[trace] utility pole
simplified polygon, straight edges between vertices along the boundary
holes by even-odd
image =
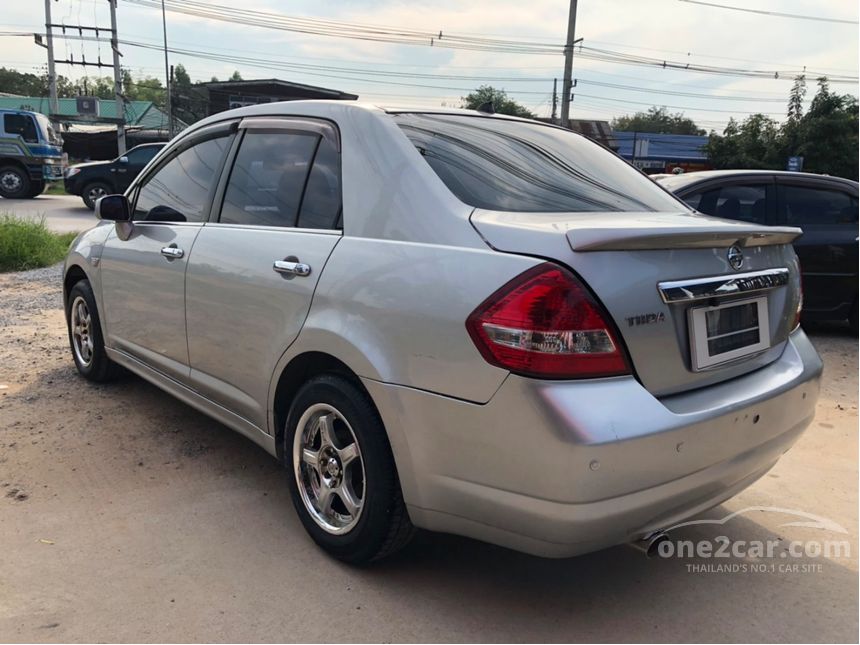
[[[164,49],[165,71],[167,96],[166,97],[166,107],[168,118],[168,131],[169,139],[173,139],[172,96],[172,81],[171,77],[172,75],[168,60],[168,47],[166,21],[166,15],[165,0],[162,1],[163,35]]]
[[[52,29],[51,8],[51,0],[45,0],[46,41],[48,60],[48,70],[50,113],[55,115],[59,113],[59,109],[57,89],[57,82],[54,57]]]
[[[552,102],[552,106],[551,121],[554,125],[556,123],[557,113],[557,78],[554,78],[553,87]]]
[[[568,27],[567,37],[564,52],[565,56],[564,73],[562,89],[561,114],[561,125],[566,128],[570,128],[570,102],[572,87],[573,51],[575,43],[575,29],[577,6],[577,0],[570,0]]]
[[[122,93],[122,81],[120,63],[120,54],[118,44],[118,35],[116,13],[117,0],[108,0],[110,7],[111,29],[111,47],[113,55],[113,66],[115,90],[115,101],[117,121],[117,147],[119,156],[123,156],[126,151],[125,120],[124,105]]]
[[[175,87],[175,79],[174,66],[172,63],[170,67],[167,108],[168,112],[168,119],[169,133],[171,137],[174,130],[173,123],[174,125],[172,88]]]

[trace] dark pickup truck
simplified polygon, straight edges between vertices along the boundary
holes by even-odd
[[[82,196],[85,204],[91,209],[95,209],[95,201],[104,195],[124,193],[130,184],[150,161],[167,144],[161,143],[139,145],[127,151],[125,155],[111,161],[100,161],[77,164],[68,168],[64,179],[66,193]]]

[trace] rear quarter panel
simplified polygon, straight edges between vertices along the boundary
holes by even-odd
[[[345,237],[334,250],[319,281],[309,315],[298,338],[281,359],[276,374],[296,356],[309,351],[326,352],[344,362],[361,377],[416,388],[480,403],[488,402],[509,372],[486,363],[467,333],[465,322],[470,313],[503,284],[541,261],[531,258],[482,250],[425,244]]]

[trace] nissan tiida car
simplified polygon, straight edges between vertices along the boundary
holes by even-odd
[[[822,363],[798,323],[801,305],[798,265],[791,243],[800,230],[711,218],[695,212],[606,149],[566,129],[522,119],[458,110],[387,110],[356,102],[298,101],[241,108],[211,116],[183,132],[152,160],[124,194],[104,196],[96,207],[102,222],[76,239],[65,262],[64,293],[72,355],[81,375],[105,382],[122,366],[251,439],[284,464],[295,508],[310,537],[335,557],[355,563],[376,560],[404,545],[416,527],[464,535],[542,556],[567,556],[649,536],[732,497],[770,469],[813,419]]]

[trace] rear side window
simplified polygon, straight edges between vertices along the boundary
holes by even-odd
[[[38,137],[35,122],[31,116],[14,114],[6,114],[4,117],[4,129],[7,134],[14,135],[20,135],[25,142],[32,143],[38,142]]]
[[[290,227],[295,226],[304,189],[320,137],[314,133],[302,134],[291,132],[265,132],[247,131],[237,154],[228,183],[221,212],[220,222],[235,224]]]
[[[783,220],[788,225],[798,226],[807,225],[826,225],[856,223],[858,219],[858,203],[857,198],[845,192],[836,190],[795,185],[786,185],[782,187],[783,193],[783,206],[784,216]]]
[[[526,212],[648,211],[686,211],[686,207],[616,155],[582,136],[559,128],[498,118],[403,113],[393,115],[397,124],[448,188],[463,202],[474,207],[492,210]]]
[[[767,224],[767,185],[726,185],[700,194],[694,207],[690,197],[685,197],[685,201],[693,207],[703,213],[724,218],[760,224]]]
[[[324,137],[320,142],[308,180],[297,225],[302,228],[329,229],[340,228],[338,221],[341,210],[341,189],[340,154],[332,141]]]
[[[130,164],[141,165],[145,165],[158,153],[161,148],[156,146],[148,146],[134,149],[128,152],[127,157]]]
[[[248,225],[329,229],[337,228],[341,205],[340,154],[332,141],[315,133],[277,132],[262,133],[251,130],[245,134],[229,179],[219,222]]]
[[[139,221],[174,222],[200,222],[205,220],[208,214],[209,201],[230,137],[225,135],[198,143],[178,154],[142,183],[135,206],[134,220]]]

